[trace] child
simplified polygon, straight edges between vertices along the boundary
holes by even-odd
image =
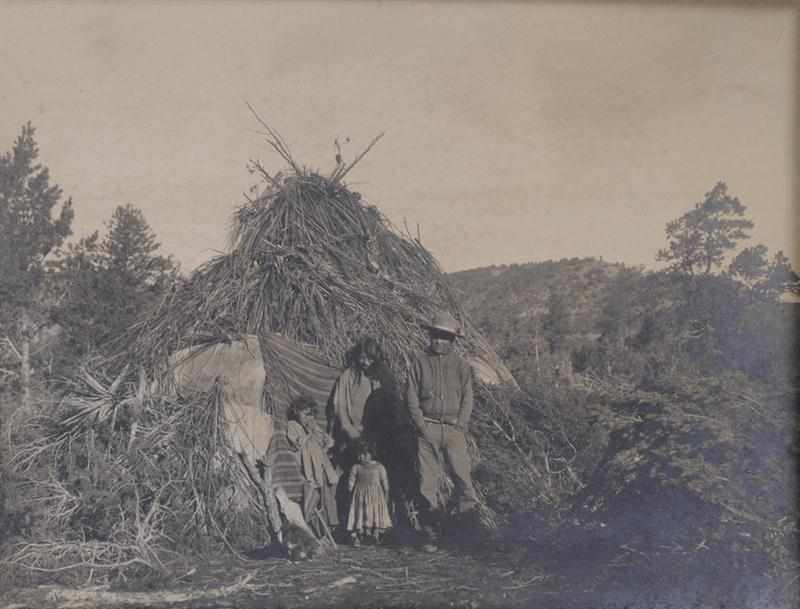
[[[393,526],[387,504],[387,499],[389,490],[387,473],[383,465],[374,460],[372,451],[367,444],[360,440],[355,443],[356,454],[359,460],[351,469],[348,480],[348,489],[351,494],[351,498],[347,529],[350,533],[353,545],[358,547],[363,536],[370,536],[376,543],[380,542],[381,534]]]
[[[323,515],[329,527],[338,526],[339,522],[336,508],[335,491],[339,476],[325,451],[332,445],[332,439],[320,429],[315,418],[316,404],[310,396],[300,396],[291,402],[288,412],[287,439],[290,447],[299,452],[299,462],[302,475],[321,494],[321,507]],[[305,518],[310,519],[311,515],[307,514]]]

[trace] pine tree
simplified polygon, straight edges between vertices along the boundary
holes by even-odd
[[[748,231],[753,228],[753,223],[744,217],[746,207],[735,197],[728,195],[726,183],[719,182],[694,208],[677,219],[667,224],[666,231],[669,242],[669,247],[658,252],[656,259],[669,263],[669,270],[690,275],[709,275],[714,267],[719,267],[727,256],[735,249],[738,242],[749,237]]]
[[[768,272],[767,247],[761,244],[747,247],[740,251],[732,261],[728,268],[728,274],[750,288],[752,288],[761,281],[765,279]]]
[[[67,327],[67,342],[64,346],[66,360],[75,361],[92,350],[112,347],[160,296],[165,288],[176,278],[178,271],[173,259],[156,254],[160,247],[154,232],[147,222],[141,210],[130,204],[116,208],[106,226],[107,232],[101,240],[98,231],[70,247],[59,263],[59,274],[69,294],[61,310],[60,322]]]
[[[171,258],[154,254],[161,248],[154,232],[147,222],[142,211],[130,204],[116,207],[107,226],[108,232],[101,245],[101,251],[106,260],[106,266],[109,271],[120,276],[121,279],[138,287],[155,287],[175,266]]]
[[[50,184],[48,168],[36,163],[39,153],[34,137],[35,129],[29,122],[23,128],[11,150],[0,157],[0,323],[4,339],[19,359],[23,406],[30,403],[31,367],[30,342],[37,329],[47,319],[44,292],[47,258],[71,233],[71,224],[74,215],[71,198],[64,201],[56,218],[54,214],[61,200],[62,192],[59,186]]]

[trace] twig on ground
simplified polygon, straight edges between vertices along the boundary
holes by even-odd
[[[329,590],[345,586],[346,585],[353,584],[357,583],[357,579],[352,576],[347,576],[325,585],[308,588],[302,591],[303,594],[311,594],[320,591],[325,590]]]
[[[57,603],[60,608],[71,608],[84,607],[88,605],[103,606],[151,606],[165,604],[185,603],[200,600],[210,600],[228,596],[253,588],[249,583],[255,573],[251,573],[238,581],[234,584],[214,590],[185,591],[135,592],[115,592],[98,589],[72,589],[57,587],[47,595],[47,601]]]
[[[506,590],[513,590],[525,588],[529,587],[534,584],[546,580],[550,576],[541,574],[538,574],[520,583],[510,586],[504,586],[503,589]]]

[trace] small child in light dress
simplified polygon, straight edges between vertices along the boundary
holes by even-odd
[[[356,441],[355,446],[358,461],[351,469],[348,480],[348,489],[351,494],[351,499],[347,525],[347,529],[351,536],[351,540],[354,546],[359,546],[363,539],[370,538],[376,543],[380,543],[382,534],[392,527],[392,523],[387,501],[389,490],[387,473],[383,465],[374,459],[373,452],[364,441]]]

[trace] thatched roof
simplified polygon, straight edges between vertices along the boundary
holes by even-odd
[[[156,364],[176,350],[191,345],[200,336],[215,338],[272,332],[315,346],[335,365],[360,336],[373,336],[382,344],[393,368],[402,374],[407,355],[426,341],[421,324],[428,322],[436,309],[445,309],[461,321],[467,333],[460,348],[506,380],[513,380],[485,341],[469,323],[436,260],[418,239],[397,230],[381,213],[340,180],[351,167],[340,163],[329,177],[301,167],[286,153],[291,169],[273,176],[255,164],[265,183],[262,193],[235,210],[231,231],[229,252],[209,260],[167,298],[154,315],[138,326],[133,351],[146,362]]]

